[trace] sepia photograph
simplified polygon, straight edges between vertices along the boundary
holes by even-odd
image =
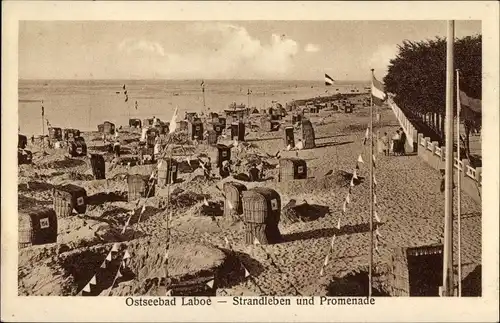
[[[483,23],[480,19],[404,19],[397,20],[223,19],[204,20],[54,19],[20,19],[17,25],[17,89],[17,126],[18,130],[17,173],[8,186],[17,191],[17,222],[13,213],[8,229],[2,219],[2,230],[17,231],[17,238],[10,245],[17,258],[17,296],[61,296],[82,299],[123,296],[123,307],[140,306],[145,297],[159,297],[166,305],[211,306],[212,298],[225,297],[232,306],[301,305],[335,305],[346,296],[357,306],[381,298],[404,298],[447,297],[480,299],[484,296],[483,207],[483,151],[489,156],[499,148],[484,149],[484,111],[498,108],[498,102],[483,107],[484,58]]]

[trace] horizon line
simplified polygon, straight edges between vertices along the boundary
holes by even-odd
[[[18,81],[202,81],[200,80],[209,81],[275,81],[298,82],[319,82],[323,83],[325,81],[322,79],[271,79],[256,79],[250,78],[246,79],[222,78],[205,78],[179,79],[157,78],[71,78],[18,78]],[[338,79],[333,82],[370,82],[370,79],[364,80],[354,80]]]

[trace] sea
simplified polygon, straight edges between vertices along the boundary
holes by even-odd
[[[182,119],[185,112],[213,112],[224,111],[231,103],[243,104],[260,110],[272,106],[275,101],[284,104],[293,100],[332,95],[337,93],[362,92],[368,82],[339,82],[327,87],[322,81],[216,80],[205,80],[203,92],[200,80],[19,80],[18,90],[18,116],[20,133],[29,136],[47,133],[47,123],[54,127],[73,128],[83,131],[97,131],[97,125],[107,121],[120,125],[128,125],[129,118],[150,118],[155,116],[161,120],[169,120],[177,106]],[[42,120],[42,105],[44,109],[44,117]]]

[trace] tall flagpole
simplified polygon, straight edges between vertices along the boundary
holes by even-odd
[[[249,110],[250,108],[250,91],[251,90],[247,89],[247,106]]]
[[[203,103],[204,109],[206,108],[205,95],[205,85],[203,80],[202,83],[202,87],[203,99]]]
[[[44,136],[45,138],[44,131],[44,122],[45,124],[44,117],[44,109],[43,100],[41,100],[42,108],[42,124],[41,122],[42,128],[42,148],[44,153],[45,151],[45,147],[44,142],[45,144]]]
[[[369,223],[370,227],[370,237],[369,260],[369,297],[373,296],[372,295],[372,280],[373,272],[372,274],[373,266],[373,94],[371,91],[370,96],[370,155],[369,159],[370,169],[370,219]],[[373,90],[373,85],[374,69],[371,69],[372,75],[372,88]]]
[[[446,155],[445,164],[445,207],[444,230],[443,276],[443,283],[442,290],[443,296],[453,296],[454,292],[453,257],[453,165],[454,161],[453,154],[453,100],[454,54],[454,20],[449,20],[447,28],[447,52],[446,75],[446,105],[445,134]]]
[[[457,91],[456,95],[457,107],[457,124],[456,128],[457,136],[457,153],[458,165],[459,165],[457,173],[457,210],[458,232],[458,240],[457,244],[458,252],[458,296],[461,297],[462,291],[462,278],[461,245],[461,174],[460,163],[461,159],[460,152],[460,110],[461,108],[459,87],[459,71],[457,68],[456,73],[456,87]]]

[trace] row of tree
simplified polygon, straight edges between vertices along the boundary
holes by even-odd
[[[394,101],[413,119],[426,125],[430,133],[425,135],[437,138],[440,142],[444,142],[444,135],[446,76],[446,39],[438,37],[435,39],[417,42],[411,41],[404,41],[402,45],[398,46],[399,51],[396,57],[390,61],[388,73],[384,79],[386,91],[395,94]],[[455,40],[454,47],[454,58],[455,68],[460,70],[460,89],[473,98],[481,99],[482,89],[482,35],[475,35]],[[470,155],[469,142],[470,131],[479,131],[481,127],[481,114],[462,106],[461,115],[466,131],[464,142],[468,156]]]

